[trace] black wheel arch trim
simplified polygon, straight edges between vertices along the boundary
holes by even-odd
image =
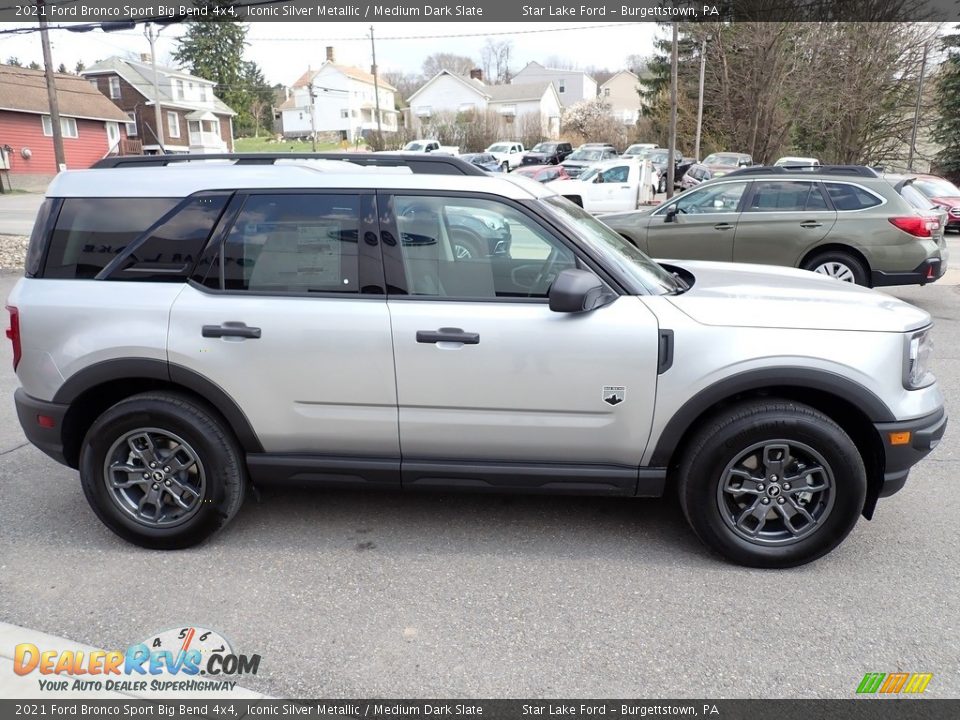
[[[648,465],[666,466],[685,435],[702,414],[720,402],[745,392],[778,388],[812,389],[830,394],[861,409],[870,421],[875,423],[896,421],[894,415],[884,402],[867,388],[836,373],[798,367],[794,368],[768,368],[743,372],[726,378],[703,390],[688,400],[669,420],[659,438]]]
[[[244,451],[256,453],[263,452],[263,447],[247,417],[237,404],[223,388],[204,376],[185,367],[158,359],[142,358],[117,358],[96,363],[79,371],[66,380],[57,391],[52,402],[70,406],[80,395],[97,386],[115,381],[144,379],[161,381],[190,390],[207,401],[223,416],[234,432]]]

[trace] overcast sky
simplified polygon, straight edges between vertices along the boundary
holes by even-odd
[[[585,23],[531,23],[433,22],[421,23],[374,23],[378,64],[382,71],[395,70],[419,72],[425,58],[436,51],[469,55],[480,61],[480,50],[488,36],[497,41],[510,40],[513,44],[513,69],[519,69],[532,60],[543,62],[552,56],[564,58],[577,65],[622,69],[629,54],[649,55],[653,50],[653,40],[658,27],[653,23],[634,23],[609,26]],[[371,58],[367,23],[279,22],[254,22],[249,24],[247,58],[260,65],[270,83],[292,84],[310,64],[316,69],[323,61],[327,44],[335,47],[338,62],[369,69]],[[126,56],[150,51],[147,41],[140,29],[115,33],[51,31],[53,61],[55,66],[63,62],[71,71],[79,59],[87,65],[111,55]],[[0,36],[0,63],[14,55],[24,64],[42,61],[39,34]],[[183,32],[183,26],[176,25],[163,28],[158,45],[158,60],[167,61],[174,49],[176,36]],[[22,26],[18,23],[0,23],[0,29]]]

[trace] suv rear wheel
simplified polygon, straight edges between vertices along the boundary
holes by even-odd
[[[762,400],[739,404],[706,422],[694,436],[679,470],[679,491],[682,508],[693,529],[705,544],[736,563],[755,567],[780,568],[796,566],[815,560],[836,547],[853,528],[863,508],[866,492],[866,472],[856,445],[838,425],[814,408],[790,401]]]
[[[245,489],[245,479],[239,447],[214,412],[201,403],[177,394],[156,392],[132,396],[109,408],[92,425],[86,435],[80,457],[80,474],[83,490],[94,512],[114,533],[135,544],[154,549],[174,549],[192,546],[204,540],[233,518],[242,503]]]
[[[803,269],[827,275],[842,281],[853,283],[863,286],[868,286],[867,272],[861,261],[849,253],[841,251],[828,251],[814,256],[804,263]]]

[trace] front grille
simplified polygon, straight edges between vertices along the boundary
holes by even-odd
[[[950,209],[949,214],[954,217],[960,217],[960,207],[954,207]]]

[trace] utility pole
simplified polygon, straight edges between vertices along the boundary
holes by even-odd
[[[671,80],[670,97],[670,112],[669,135],[666,195],[668,200],[673,197],[675,177],[675,149],[677,137],[678,67],[678,25],[675,20],[672,24]]]
[[[908,155],[907,166],[907,171],[912,172],[919,118],[921,110],[923,89],[929,42],[925,42],[923,48],[922,62],[920,71],[915,112]]]
[[[371,24],[370,29],[370,34],[372,57],[372,74],[374,79],[375,97],[375,106],[377,126],[377,143],[378,149],[382,149],[383,141],[382,137],[381,118],[379,99],[378,70],[376,61],[374,37],[374,28]]]
[[[312,151],[317,152],[316,137],[316,125],[315,121],[316,97],[313,79],[311,79],[308,86],[310,102],[311,139],[312,143]]]
[[[54,76],[52,58],[49,40],[44,0],[37,0],[44,69],[50,112],[52,134],[57,172],[66,169],[66,165],[57,93]]]
[[[705,36],[701,41],[699,83],[698,106],[697,121],[695,139],[695,147],[694,158],[698,163],[700,160],[700,153],[703,109],[706,49],[707,41]]]
[[[145,24],[144,33],[148,40],[150,45],[155,105],[155,125],[154,132],[159,148],[160,154],[166,154],[163,141],[163,137],[162,114],[160,102],[160,94],[156,58],[155,41],[159,34],[159,30],[154,33],[153,24],[149,22]]]

